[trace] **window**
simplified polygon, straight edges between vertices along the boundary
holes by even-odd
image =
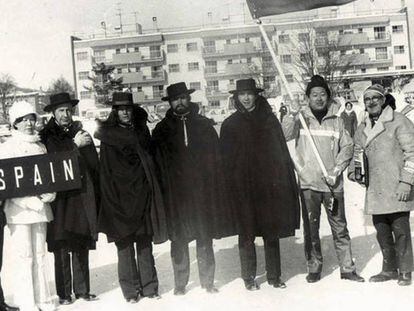
[[[159,46],[150,46],[150,58],[160,58],[161,56],[161,47]]]
[[[220,107],[220,102],[219,100],[215,100],[213,101],[209,101],[209,106],[214,107]]]
[[[215,90],[218,91],[219,89],[219,82],[216,80],[212,81],[207,81],[207,88],[211,90]]]
[[[199,90],[201,89],[201,83],[199,82],[190,82],[189,87],[190,89]]]
[[[81,91],[80,94],[80,98],[83,99],[89,99],[93,96],[90,95],[92,95],[90,91]]]
[[[363,28],[358,28],[358,33],[363,33]]]
[[[250,38],[248,37],[246,37],[245,40],[245,42],[250,42]]]
[[[122,73],[122,68],[117,68],[117,73],[120,74]]]
[[[233,60],[232,59],[228,59],[227,62],[227,64],[232,64],[233,62]]]
[[[198,71],[199,69],[199,63],[197,62],[190,62],[192,63],[188,63],[188,71]]]
[[[279,35],[279,43],[289,43],[290,41],[289,35],[287,34],[282,34],[284,35]]]
[[[169,64],[169,72],[172,73],[176,72],[180,72],[180,68],[179,64]]]
[[[105,62],[106,59],[105,54],[105,50],[100,50],[98,51],[94,51],[95,64],[96,63],[100,63]]]
[[[346,50],[341,50],[340,53],[340,55],[346,55]]]
[[[78,61],[87,60],[88,58],[88,52],[78,52],[77,54],[76,52],[77,59]]]
[[[216,52],[215,41],[213,40],[209,41],[205,41],[204,45],[205,47],[204,46],[204,51],[208,53],[212,53]]]
[[[137,47],[134,47],[134,52],[139,52],[139,47],[135,46]]]
[[[251,57],[247,57],[246,61],[247,63],[248,64],[252,63],[252,58]]]
[[[190,42],[192,43],[187,43],[186,48],[187,46],[187,51],[189,52],[196,51],[198,50],[197,43],[198,42]]]
[[[154,85],[152,86],[153,98],[157,98],[157,99],[163,96],[164,92],[163,91],[164,88],[163,85]]]
[[[360,54],[364,54],[365,52],[364,48],[360,48],[359,51]]]
[[[284,63],[292,63],[292,58],[290,54],[288,55],[281,55],[281,62]]]
[[[407,66],[406,65],[403,65],[399,66],[395,66],[395,69],[398,70],[403,70],[407,69]]]
[[[342,29],[340,30],[339,31],[339,35],[343,35],[344,34],[344,30]]]
[[[178,44],[168,44],[167,47],[167,53],[177,53],[178,51]]]
[[[120,48],[118,48],[115,50],[116,54],[120,54],[121,53]]]
[[[298,36],[299,41],[302,42],[309,42],[309,33],[299,33]]]
[[[379,67],[378,66],[377,71],[388,71],[389,69],[389,67]]]
[[[386,60],[388,58],[387,47],[379,47],[375,49],[376,53],[376,60]]]
[[[361,68],[361,73],[366,73],[366,68]]]
[[[395,33],[401,33],[405,30],[403,30],[403,25],[393,25],[392,28],[392,32]]]
[[[292,74],[289,74],[285,75],[286,78],[289,83],[295,82],[294,81],[294,79]]]
[[[217,61],[206,61],[206,65],[205,70],[206,73],[217,73]]]
[[[385,39],[386,37],[386,35],[385,26],[380,26],[382,27],[374,27],[374,38],[377,40]]]
[[[226,44],[231,44],[231,40],[230,39],[226,39]]]
[[[401,45],[399,46],[394,46],[394,54],[404,54],[405,51],[404,46],[405,45]]]
[[[89,72],[87,71],[81,71],[83,72],[79,72],[78,75],[78,79],[81,80],[87,80],[89,76]]]

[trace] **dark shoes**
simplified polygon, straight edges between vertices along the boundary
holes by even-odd
[[[154,299],[159,300],[157,299],[161,299],[161,297],[158,293],[155,293],[145,296],[147,298]]]
[[[341,273],[341,279],[352,281],[359,282],[365,282],[364,278],[363,278],[354,271],[353,272],[345,273]]]
[[[250,291],[255,291],[260,289],[260,287],[258,283],[253,279],[251,280],[244,280],[245,286],[246,289]]]
[[[13,307],[8,305],[4,302],[3,302],[1,303],[0,304],[0,311],[18,311],[21,310],[17,307]]]
[[[382,271],[378,274],[370,277],[369,282],[383,282],[393,280],[397,280],[398,278],[398,272],[396,271]]]
[[[59,299],[59,304],[62,305],[69,305],[73,303],[73,301],[71,297],[69,295],[68,297],[60,298]]]
[[[398,278],[398,285],[403,286],[407,286],[411,285],[412,281],[411,274],[411,272],[406,272],[408,273],[399,273]]]
[[[134,304],[139,302],[139,297],[135,297],[137,298],[127,298],[126,301],[128,303]]]
[[[75,298],[78,299],[82,299],[86,301],[93,301],[98,300],[97,296],[93,294],[88,293],[86,294],[75,294]]]
[[[270,285],[276,288],[280,288],[283,289],[287,287],[285,283],[280,280],[282,279],[278,278],[274,280],[268,280],[269,285]]]
[[[309,273],[306,277],[306,281],[309,283],[314,283],[318,282],[321,278],[321,273],[319,272],[317,273]]]
[[[176,287],[174,290],[174,295],[178,296],[182,296],[185,295],[186,292],[185,287]]]
[[[205,287],[203,285],[202,288],[205,288],[207,293],[212,294],[218,293],[219,291],[214,285],[210,285]]]

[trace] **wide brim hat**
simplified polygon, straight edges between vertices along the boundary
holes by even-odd
[[[52,112],[57,106],[68,103],[72,105],[72,107],[77,105],[80,101],[77,99],[71,99],[69,94],[65,92],[61,92],[63,93],[59,93],[50,95],[49,100],[50,100],[49,104],[44,107],[44,111],[47,112]]]
[[[196,91],[194,90],[196,89],[188,89],[185,83],[183,82],[178,82],[180,83],[171,84],[171,85],[167,87],[166,92],[167,95],[161,98],[163,102],[164,101],[168,101],[172,98],[174,98],[180,95],[185,94],[191,94]]]
[[[265,89],[258,88],[254,79],[250,78],[249,79],[245,79],[237,80],[236,83],[236,89],[234,90],[229,91],[229,93],[234,94],[235,94],[242,91],[253,91],[257,93],[263,92],[264,90]]]
[[[133,97],[132,93],[128,92],[113,92],[112,94],[112,98],[109,103],[111,105],[114,107],[115,106],[131,106],[134,104],[133,101]]]

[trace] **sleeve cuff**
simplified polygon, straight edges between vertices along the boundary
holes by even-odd
[[[402,169],[400,176],[400,181],[411,185],[414,185],[414,174],[408,172],[404,169]]]

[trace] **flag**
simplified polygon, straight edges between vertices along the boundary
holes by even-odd
[[[254,19],[255,18],[259,18],[265,16],[282,14],[292,12],[309,10],[323,7],[343,5],[352,2],[356,0],[246,0],[250,11]]]

